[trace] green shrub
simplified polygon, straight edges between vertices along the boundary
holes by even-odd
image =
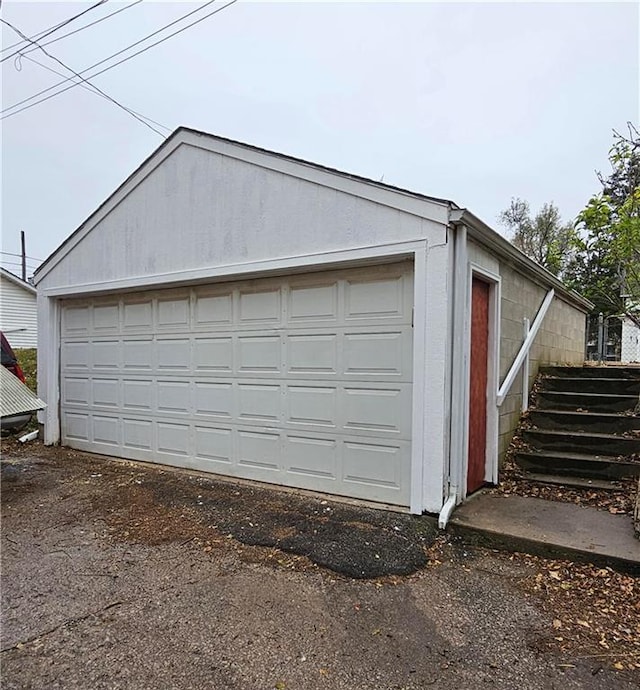
[[[18,349],[14,348],[14,352],[23,371],[24,372],[27,386],[35,393],[37,394],[37,348],[28,348]]]

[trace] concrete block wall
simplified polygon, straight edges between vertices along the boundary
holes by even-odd
[[[530,352],[530,368],[529,389],[533,382],[540,366],[548,364],[581,364],[584,360],[585,314],[556,295]],[[532,322],[548,290],[520,273],[511,266],[501,263],[500,272],[502,281],[501,302],[500,383],[504,379],[523,342],[523,320],[526,316]],[[499,422],[499,451],[501,463],[521,414],[522,392],[522,376],[519,375],[500,409]]]

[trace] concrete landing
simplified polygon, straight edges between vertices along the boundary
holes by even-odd
[[[595,564],[608,566],[640,575],[640,541],[633,536],[633,519],[628,515],[615,515],[592,508],[528,497],[479,494],[455,510],[449,523],[448,531],[463,537],[467,541],[490,547],[531,553],[545,557],[587,561]]]

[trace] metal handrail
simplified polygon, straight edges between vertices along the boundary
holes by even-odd
[[[501,386],[499,387],[496,399],[497,406],[501,406],[505,399],[520,369],[526,358],[540,328],[553,299],[555,292],[552,288],[547,294],[538,311],[532,325]]]

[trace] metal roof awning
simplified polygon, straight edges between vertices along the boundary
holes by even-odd
[[[4,366],[0,366],[0,416],[5,417],[38,411],[45,408],[46,404],[41,400],[24,384]]]

